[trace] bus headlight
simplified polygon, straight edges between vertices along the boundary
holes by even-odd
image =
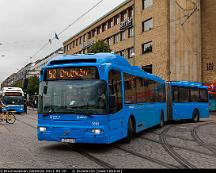
[[[103,131],[100,129],[92,129],[92,133],[93,133],[97,135],[101,134]]]
[[[39,127],[39,131],[42,132],[46,132],[46,127]]]

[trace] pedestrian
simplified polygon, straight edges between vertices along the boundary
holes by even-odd
[[[27,99],[24,99],[24,111],[27,115]]]
[[[6,106],[2,101],[0,98],[0,113],[4,112],[1,110]]]

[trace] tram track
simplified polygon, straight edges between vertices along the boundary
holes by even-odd
[[[114,168],[116,167],[98,158],[87,152],[82,149],[78,148],[75,148],[77,149],[72,151],[74,151],[85,157],[90,160],[94,162],[98,165],[102,167],[103,168],[107,168],[105,169],[109,168],[112,169],[110,168]],[[21,120],[17,120],[32,128],[37,129],[36,127]],[[74,149],[74,148],[67,144],[63,144],[66,146],[70,148]]]
[[[201,154],[204,154],[210,156],[214,156],[216,155],[216,151],[212,149],[210,150],[215,154],[209,154],[191,149],[186,148],[169,144],[168,143],[166,139],[168,137],[174,137],[167,134],[172,127],[173,129],[173,125],[163,130],[159,135],[159,141],[151,139],[148,139],[141,137],[140,138],[161,144],[162,146],[172,158],[176,160],[181,166],[170,164],[154,158],[138,153],[134,151],[123,148],[119,146],[112,146],[115,148],[128,153],[135,156],[149,161],[157,164],[166,168],[171,168],[175,169],[182,168],[186,168],[193,169],[197,167],[190,163],[173,149],[176,148],[187,150]],[[81,148],[79,148],[75,150],[72,150],[82,155],[86,158],[94,162],[103,168],[115,168],[115,166],[102,160],[86,151]],[[197,134],[197,129],[204,125],[203,124],[194,128],[191,133],[194,139],[193,142],[196,141],[206,148],[208,149],[209,148],[208,144],[206,147],[206,144],[201,140]],[[37,129],[36,127],[26,122],[19,119],[16,119],[19,121],[32,128]],[[70,146],[65,144],[67,146],[74,149],[74,148]],[[213,123],[211,122],[212,123],[207,123],[209,124]]]
[[[172,126],[170,126],[164,130],[159,137],[160,142],[162,146],[172,158],[176,160],[182,167],[183,165],[183,168],[190,169],[194,169],[197,167],[195,166],[189,162],[175,151],[171,145],[167,142],[166,137],[168,136],[166,136],[170,129],[174,127]]]
[[[213,146],[205,142],[199,137],[198,133],[198,129],[204,126],[206,126],[212,124],[216,124],[215,122],[208,122],[210,123],[201,124],[197,126],[194,128],[193,129],[191,133],[191,135],[198,144],[202,146],[202,147],[207,149],[213,153],[214,155],[215,158],[216,156],[216,148],[213,148]]]
[[[175,169],[182,168],[176,165],[170,164],[169,164],[160,160],[144,155],[131,150],[126,149],[118,146],[112,146],[115,148],[130,154],[135,156],[149,161],[157,164],[166,168],[173,168],[171,169],[177,168]]]
[[[90,160],[94,162],[98,165],[104,168],[115,168],[115,166],[108,163],[98,158],[87,152],[82,149],[78,148],[77,147],[75,151],[74,148],[67,144],[64,144],[64,145],[73,149],[73,151],[74,151],[82,155]],[[141,154],[130,150],[124,149],[120,147],[114,146],[114,148],[118,149],[131,154],[135,156],[152,162],[158,164],[167,168],[181,168],[175,165],[169,164],[160,160],[144,155]],[[32,128],[36,129],[36,127],[21,120],[17,120]]]
[[[73,149],[74,152],[76,152],[90,160],[94,162],[98,165],[102,167],[102,168],[111,169],[116,168],[115,166],[108,163],[94,156],[88,152],[84,150],[82,149],[84,148],[78,148],[80,147],[73,148],[75,147],[70,146],[70,144],[64,144],[63,142],[64,145],[72,149]]]
[[[214,154],[211,154],[204,152],[192,149],[193,148],[188,148],[181,146],[174,145],[172,144],[168,144],[172,147],[178,149],[180,149],[196,153],[197,154],[202,154],[207,156],[214,157]],[[161,144],[159,140],[152,139],[145,137],[141,137],[143,136],[139,137],[141,139],[152,142],[156,143],[161,145]]]
[[[165,136],[172,138],[178,139],[186,141],[193,142],[196,140],[192,139],[191,139],[180,136],[175,136],[168,134]],[[153,134],[159,136],[162,134],[160,133],[158,133],[154,131],[149,131],[148,134]],[[192,131],[191,129],[190,132]]]

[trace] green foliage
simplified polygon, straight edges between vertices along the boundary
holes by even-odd
[[[27,93],[30,95],[35,95],[36,92],[38,95],[39,91],[39,81],[38,77],[34,76],[33,76],[29,78],[28,81]]]
[[[106,43],[103,42],[105,41],[100,40],[95,43],[88,49],[88,53],[94,53],[107,52],[111,52],[111,50],[108,44]]]
[[[18,81],[13,85],[13,87],[17,87],[22,88],[22,80]]]

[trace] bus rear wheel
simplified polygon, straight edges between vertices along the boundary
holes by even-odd
[[[199,116],[199,111],[197,109],[193,111],[193,113],[192,117],[193,115],[192,120],[194,123],[199,122],[200,117]]]
[[[125,142],[128,143],[130,143],[133,137],[134,133],[134,129],[131,117],[128,122],[127,135],[126,139],[125,137]]]

